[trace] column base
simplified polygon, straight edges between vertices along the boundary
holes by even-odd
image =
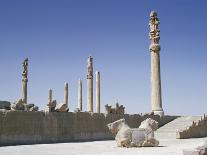
[[[164,116],[164,112],[161,108],[161,110],[155,110],[151,111],[156,115],[159,115],[160,117]]]

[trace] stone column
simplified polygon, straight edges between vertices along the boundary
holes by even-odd
[[[48,93],[49,91],[48,98],[48,102],[47,106],[45,110],[47,112],[52,112],[52,89],[49,89]]]
[[[68,108],[68,83],[65,83],[64,86],[64,103]]]
[[[161,84],[160,65],[160,46],[159,42],[160,38],[160,31],[158,27],[159,23],[160,23],[156,12],[154,11],[153,10],[150,14],[150,19],[149,23],[150,29],[149,38],[150,40],[150,44],[149,48],[151,56],[151,105],[152,109],[151,109],[154,114],[159,114],[157,115],[163,116],[164,114],[164,112],[162,108],[162,103],[161,88]]]
[[[51,104],[52,102],[52,89],[49,89],[48,102],[48,104]]]
[[[96,112],[99,113],[100,113],[100,72],[96,71]]]
[[[89,112],[93,112],[93,58],[90,56],[89,55],[87,62],[87,111]]]
[[[78,108],[81,112],[82,110],[82,81],[83,80],[79,79],[78,84]]]
[[[28,58],[26,58],[22,63],[22,102],[25,104],[27,104],[27,90],[28,76],[28,67],[27,69],[28,65]]]

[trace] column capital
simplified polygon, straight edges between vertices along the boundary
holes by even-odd
[[[149,47],[150,52],[159,52],[161,49],[160,44],[151,44]]]

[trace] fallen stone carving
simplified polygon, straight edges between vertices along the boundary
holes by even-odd
[[[15,102],[12,104],[11,105],[11,110],[16,111],[38,111],[39,108],[33,104],[29,104],[23,103],[25,102],[21,99],[19,99],[19,100]]]
[[[69,110],[68,105],[67,104],[63,104],[63,103],[59,105],[56,109],[57,112],[68,112]]]
[[[157,146],[159,145],[159,141],[154,138],[154,132],[158,127],[158,122],[150,118],[147,118],[147,119],[143,121],[139,127],[140,128],[130,128],[127,124],[125,120],[126,119],[121,119],[107,125],[110,131],[114,134],[116,134],[116,135],[115,139],[118,147],[140,147],[153,146]]]
[[[122,105],[119,106],[118,102],[117,104],[116,102],[116,107],[115,108],[111,108],[113,107],[108,105],[108,104],[105,105],[106,113],[109,114],[124,114],[125,112],[125,107]]]
[[[55,107],[56,109],[57,101],[56,100],[52,100],[52,101],[48,103],[46,108],[45,111],[46,112],[55,112],[56,111]]]

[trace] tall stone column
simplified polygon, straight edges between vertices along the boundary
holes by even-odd
[[[164,114],[164,112],[162,108],[162,103],[161,88],[161,84],[160,65],[160,46],[159,42],[160,38],[160,31],[158,26],[160,22],[155,11],[152,11],[150,14],[150,20],[149,22],[150,32],[149,34],[150,44],[149,48],[151,56],[151,109],[154,114],[159,114],[157,115],[163,116]]]
[[[78,108],[81,112],[82,110],[82,81],[83,80],[79,79],[78,84]]]
[[[93,112],[93,58],[90,56],[89,55],[87,62],[87,111],[89,112]]]
[[[52,89],[49,89],[48,94],[48,102],[47,106],[45,110],[47,112],[52,112],[53,108],[52,110],[52,101],[53,103],[52,96]]]
[[[49,89],[48,102],[48,104],[51,104],[52,102],[52,89]]]
[[[99,113],[100,113],[100,72],[96,71],[96,112]]]
[[[64,103],[68,108],[68,83],[65,83],[64,86]]]
[[[28,76],[28,67],[27,69],[28,65],[28,58],[26,58],[22,63],[22,102],[25,104],[27,104],[27,90]]]

